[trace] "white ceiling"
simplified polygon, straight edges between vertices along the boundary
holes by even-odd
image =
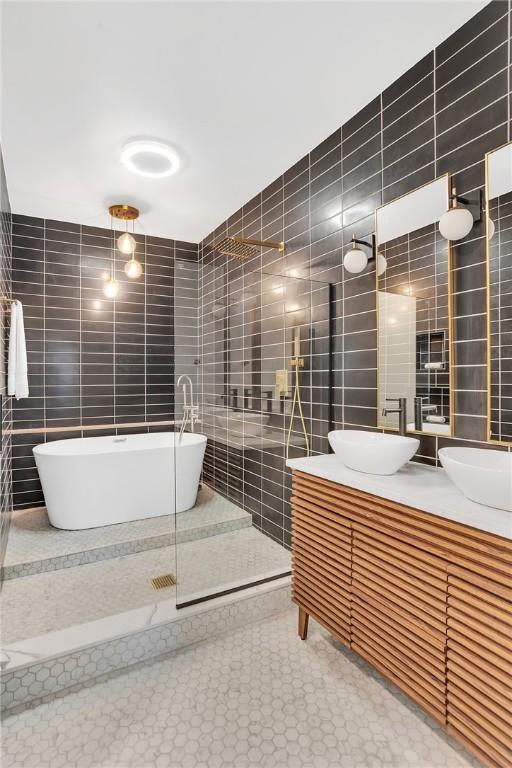
[[[107,227],[106,205],[124,201],[141,207],[141,227],[148,234],[198,241],[328,135],[482,7],[486,2],[3,2],[2,59],[2,112],[1,133],[11,205],[14,212]],[[168,141],[180,151],[183,163],[178,175],[156,180],[134,177],[119,163],[120,146],[138,136]]]

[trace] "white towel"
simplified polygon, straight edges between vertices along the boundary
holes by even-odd
[[[425,421],[429,423],[438,424],[443,424],[446,422],[446,418],[444,416],[436,415],[427,415]]]
[[[18,399],[29,397],[27,356],[25,338],[23,311],[22,305],[19,301],[15,301],[11,306],[11,315],[8,360],[8,395],[13,396]]]

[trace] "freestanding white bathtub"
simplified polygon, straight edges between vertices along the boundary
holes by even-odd
[[[195,504],[207,440],[206,435],[185,433],[181,437],[172,431],[158,433],[73,439],[50,442],[36,446],[33,450],[46,502],[50,523],[57,528],[75,530],[102,526],[181,512],[191,508]]]

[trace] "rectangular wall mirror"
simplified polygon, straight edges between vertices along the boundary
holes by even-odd
[[[451,253],[450,243],[439,234],[438,221],[449,205],[449,179],[446,175],[378,209],[376,215],[377,252],[386,258],[377,274],[378,343],[378,391],[379,427],[390,429],[398,428],[399,420],[397,412],[383,416],[383,410],[395,408],[390,399],[407,398],[407,431],[450,436],[452,432],[451,359],[452,328]]]
[[[486,155],[487,242],[488,276],[488,407],[489,439],[512,445],[512,142]]]

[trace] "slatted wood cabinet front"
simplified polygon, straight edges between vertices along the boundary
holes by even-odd
[[[305,639],[309,615],[393,682],[489,766],[512,767],[512,541],[415,510],[411,508],[297,471],[293,478],[292,513],[292,567],[293,597],[299,608],[299,633]]]

